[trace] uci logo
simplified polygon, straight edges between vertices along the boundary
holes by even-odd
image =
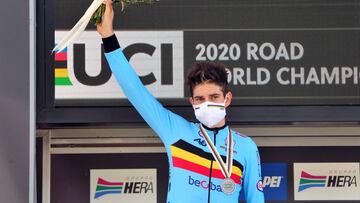
[[[182,32],[137,32],[122,32],[116,33],[125,56],[138,74],[140,79],[156,97],[183,97],[184,93],[183,88],[183,36]],[[55,80],[62,76],[67,75],[69,81],[71,81],[71,85],[67,85],[66,88],[60,84],[56,84],[55,97],[59,96],[61,99],[65,93],[79,98],[83,90],[83,97],[88,98],[90,93],[95,98],[120,98],[125,97],[119,93],[120,89],[115,80],[105,58],[99,34],[95,31],[86,31],[78,41],[68,48],[65,59],[66,63],[67,73],[56,74],[59,67],[56,67],[60,62],[55,59]],[[58,40],[67,32],[58,30],[54,38]]]

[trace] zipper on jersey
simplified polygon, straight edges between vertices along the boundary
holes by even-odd
[[[211,161],[210,170],[208,185],[208,203],[210,203],[211,186],[212,172],[213,165],[213,161]],[[218,130],[214,130],[214,141],[213,143],[216,148],[216,135],[218,134]]]

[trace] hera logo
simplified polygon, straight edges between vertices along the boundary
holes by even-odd
[[[308,173],[304,171],[301,172],[300,182],[298,190],[298,192],[300,192],[309,188],[316,187],[357,187],[357,181],[356,176],[344,175],[338,175],[320,176],[316,176]]]
[[[98,178],[97,187],[96,185],[95,199],[99,198],[106,195],[115,194],[119,194],[123,193],[124,194],[139,194],[154,193],[154,189],[153,184],[152,182],[112,182],[102,179],[103,178]]]
[[[130,194],[133,193],[135,194],[140,193],[153,193],[153,183],[151,182],[126,182],[124,188],[124,193]]]

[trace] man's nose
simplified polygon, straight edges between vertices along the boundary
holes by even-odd
[[[204,101],[206,102],[211,101],[209,98],[205,98]]]

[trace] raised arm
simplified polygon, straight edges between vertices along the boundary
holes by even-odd
[[[96,27],[103,39],[105,54],[107,60],[113,73],[126,96],[140,114],[149,125],[160,137],[164,143],[175,139],[174,134],[179,127],[184,127],[184,125],[189,125],[191,124],[181,117],[171,112],[162,106],[144,86],[138,76],[125,57],[114,34],[113,27],[113,20],[114,14],[111,1],[107,0],[106,3],[106,10],[101,24]]]

